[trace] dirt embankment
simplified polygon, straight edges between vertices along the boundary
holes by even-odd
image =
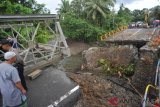
[[[71,48],[71,53],[74,53],[74,56],[72,56],[63,61],[62,64],[64,66],[68,76],[74,81],[81,86],[82,95],[80,99],[75,106],[76,107],[113,107],[117,106],[118,107],[140,107],[141,103],[141,99],[135,92],[128,90],[128,89],[116,84],[113,82],[107,79],[106,78],[103,74],[102,72],[82,71],[80,69],[82,62],[82,58],[80,54],[78,55],[76,55],[89,47],[90,46],[83,43],[75,43],[73,41],[72,44],[69,44]],[[124,85],[127,84],[127,80],[125,83],[121,83]],[[120,78],[116,77],[119,79],[115,80],[119,82],[119,80]],[[77,44],[78,44],[78,47],[82,47],[78,49],[77,48]]]
[[[80,101],[74,106],[77,107],[116,107],[114,106],[123,107],[139,107],[141,102],[141,98],[136,94],[130,91],[131,90],[126,90],[126,89],[112,82],[107,80],[102,77],[94,75],[88,74],[80,74],[68,73],[69,77],[74,80],[74,81],[80,85],[82,92],[82,97]]]

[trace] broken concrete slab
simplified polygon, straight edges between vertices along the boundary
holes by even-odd
[[[115,65],[119,64],[123,65],[127,65],[133,62],[138,58],[138,49],[132,45],[123,45],[125,46],[121,46],[107,47],[92,47],[87,50],[86,50],[82,53],[83,55],[82,54],[85,63],[88,69],[93,69],[98,67],[98,61],[101,59],[108,59],[111,63]]]

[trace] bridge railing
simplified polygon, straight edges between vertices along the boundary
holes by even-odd
[[[100,40],[103,41],[104,41],[109,37],[121,31],[128,29],[128,26],[124,26],[120,27],[109,32],[108,32],[105,34],[101,36],[100,35]]]
[[[158,64],[157,65],[155,77],[155,81],[154,85],[157,86],[158,86],[158,80],[159,82],[158,78],[160,73],[160,60],[158,60]]]
[[[148,98],[149,89],[152,89],[150,88],[157,90],[159,91],[157,92],[159,92],[157,96],[159,97],[158,100],[160,101],[160,60],[158,60],[157,66],[156,70],[155,79],[154,85],[149,84],[146,88],[144,96],[142,103],[142,107],[146,107],[146,105],[148,102],[147,98]],[[152,101],[151,103],[153,103]],[[159,102],[159,103],[160,103],[160,102]]]

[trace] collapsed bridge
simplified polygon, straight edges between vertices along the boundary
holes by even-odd
[[[10,37],[14,41],[13,46],[15,45],[19,46],[16,48],[18,52],[23,59],[25,66],[25,75],[28,74],[34,70],[43,68],[44,69],[38,71],[43,71],[39,77],[31,81],[27,77],[26,80],[29,90],[27,93],[28,101],[28,106],[31,107],[51,107],[55,106],[62,107],[70,107],[74,105],[78,99],[80,95],[80,91],[79,86],[68,78],[63,70],[57,68],[49,65],[51,65],[55,62],[59,62],[61,59],[62,55],[65,56],[70,56],[70,50],[67,43],[61,27],[59,22],[59,18],[58,15],[54,14],[48,14],[44,15],[1,15],[0,18],[0,29],[2,33],[6,36]],[[45,44],[39,43],[36,38],[40,35],[43,37],[49,36],[49,42]],[[41,35],[46,31],[48,35]],[[1,94],[0,96],[0,107],[2,102],[1,99]]]
[[[132,77],[132,81],[136,88],[142,93],[144,93],[145,89],[148,84],[152,84],[153,80],[154,81],[156,66],[158,60],[160,56],[160,46],[159,48],[160,42],[159,43],[160,33],[160,28],[158,27],[154,28],[147,28],[149,29],[143,28],[127,29],[117,33],[111,36],[103,38],[102,42],[103,41],[110,47],[118,45],[119,46],[131,46],[136,47],[133,49],[137,48],[136,51],[137,56],[135,60],[135,64],[136,66],[134,75]]]
[[[43,67],[53,62],[53,60],[57,60],[54,58],[58,58],[57,56],[65,55],[70,56],[70,50],[65,39],[64,35],[59,22],[59,16],[55,14],[47,14],[45,15],[1,15],[0,18],[0,29],[5,35],[10,37],[11,36],[14,42],[13,45],[15,44],[18,45],[18,50],[20,55],[21,55],[26,66],[25,69],[26,71],[35,69]],[[50,43],[45,44],[39,43],[36,41],[37,33],[38,33],[40,29],[49,32],[49,35],[52,40]],[[55,27],[53,29],[50,25],[52,24],[53,25],[54,23]],[[7,33],[10,32],[11,32],[11,34]],[[43,35],[46,36],[48,35]]]
[[[126,45],[124,44],[133,44],[146,43],[152,40],[153,37],[154,39],[154,36],[158,35],[158,29],[156,28],[145,29],[141,28],[142,29],[127,29],[117,33],[114,35],[103,39],[103,41],[107,42],[108,43],[113,43]]]

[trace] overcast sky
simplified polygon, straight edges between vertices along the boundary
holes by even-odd
[[[147,8],[151,8],[157,5],[160,5],[160,1],[156,0],[117,0],[117,2],[115,6],[116,11],[117,10],[119,9],[119,5],[122,3],[123,3],[125,7],[129,8],[130,10],[139,9]],[[56,13],[56,10],[55,9],[59,7],[58,4],[61,4],[61,0],[35,0],[39,3],[43,3],[47,5],[46,6],[49,10],[50,8],[51,13],[54,13],[52,14]],[[72,0],[68,0],[70,1]]]

